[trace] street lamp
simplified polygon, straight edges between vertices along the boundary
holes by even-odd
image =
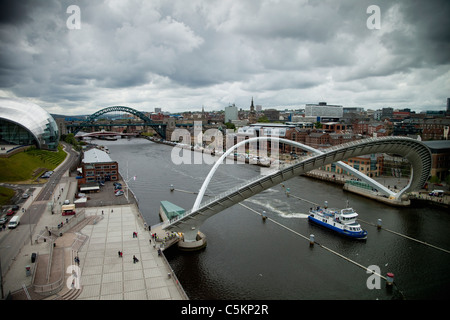
[[[31,213],[30,206],[27,211],[26,209],[27,216],[28,214],[28,219],[30,234],[30,245],[32,245],[32,238],[31,221]],[[31,194],[32,198],[32,203],[30,204],[33,204],[34,200],[34,192]],[[36,210],[36,208],[33,209]]]
[[[128,203],[130,202],[129,199],[129,195],[128,193],[129,187],[128,183],[132,178],[135,179],[135,176],[134,176],[131,178],[128,177],[128,160],[127,162],[127,179],[125,181],[126,186],[127,190],[126,196]]]

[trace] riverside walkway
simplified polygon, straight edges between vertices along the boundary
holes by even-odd
[[[33,228],[32,242],[27,241],[4,274],[4,295],[10,293],[10,298],[14,300],[40,299],[53,300],[179,300],[188,299],[163,254],[158,254],[158,243],[154,246],[149,232],[135,203],[80,208],[76,218],[71,216],[67,222],[59,213],[52,214],[49,208]],[[53,228],[64,221],[64,229],[53,239],[44,231]],[[68,198],[66,192],[74,182],[67,176],[67,186],[62,199]],[[43,271],[35,266],[39,263],[44,266],[50,260],[52,265]],[[30,261],[33,253],[38,254],[35,262]],[[24,222],[17,228],[29,228]],[[8,230],[1,236],[5,236],[16,230]],[[26,267],[30,267],[31,272],[26,272]],[[119,257],[118,251],[122,251],[122,257]],[[47,258],[52,250],[52,258]],[[138,261],[134,261],[133,257],[137,257]]]

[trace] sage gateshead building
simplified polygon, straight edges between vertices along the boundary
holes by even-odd
[[[5,145],[35,145],[38,149],[57,150],[59,142],[59,136],[57,124],[51,115],[46,110],[35,104],[25,100],[10,98],[0,98],[0,144]]]

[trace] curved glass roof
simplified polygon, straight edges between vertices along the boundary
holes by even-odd
[[[49,113],[38,105],[22,99],[6,98],[0,97],[0,118],[16,124],[28,130],[34,137],[38,148],[49,149],[56,150],[59,142],[59,137],[58,128],[54,119]]]

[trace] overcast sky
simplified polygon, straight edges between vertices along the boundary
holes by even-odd
[[[104,107],[122,105],[145,111],[154,111],[155,106],[171,112],[206,110],[222,110],[231,103],[248,110],[253,96],[255,105],[281,109],[324,101],[349,107],[379,108],[386,107],[403,108],[408,107],[414,110],[444,110],[450,93],[450,1],[338,0],[177,0],[96,0],[76,1],[38,0],[32,1],[2,0],[0,6],[0,96],[24,98],[37,103],[53,114],[90,114]],[[368,29],[367,20],[373,25],[376,21],[376,12],[366,13],[371,4],[380,7],[380,29]],[[77,24],[76,12],[66,12],[69,5],[77,5],[80,10],[80,29],[69,29]]]

